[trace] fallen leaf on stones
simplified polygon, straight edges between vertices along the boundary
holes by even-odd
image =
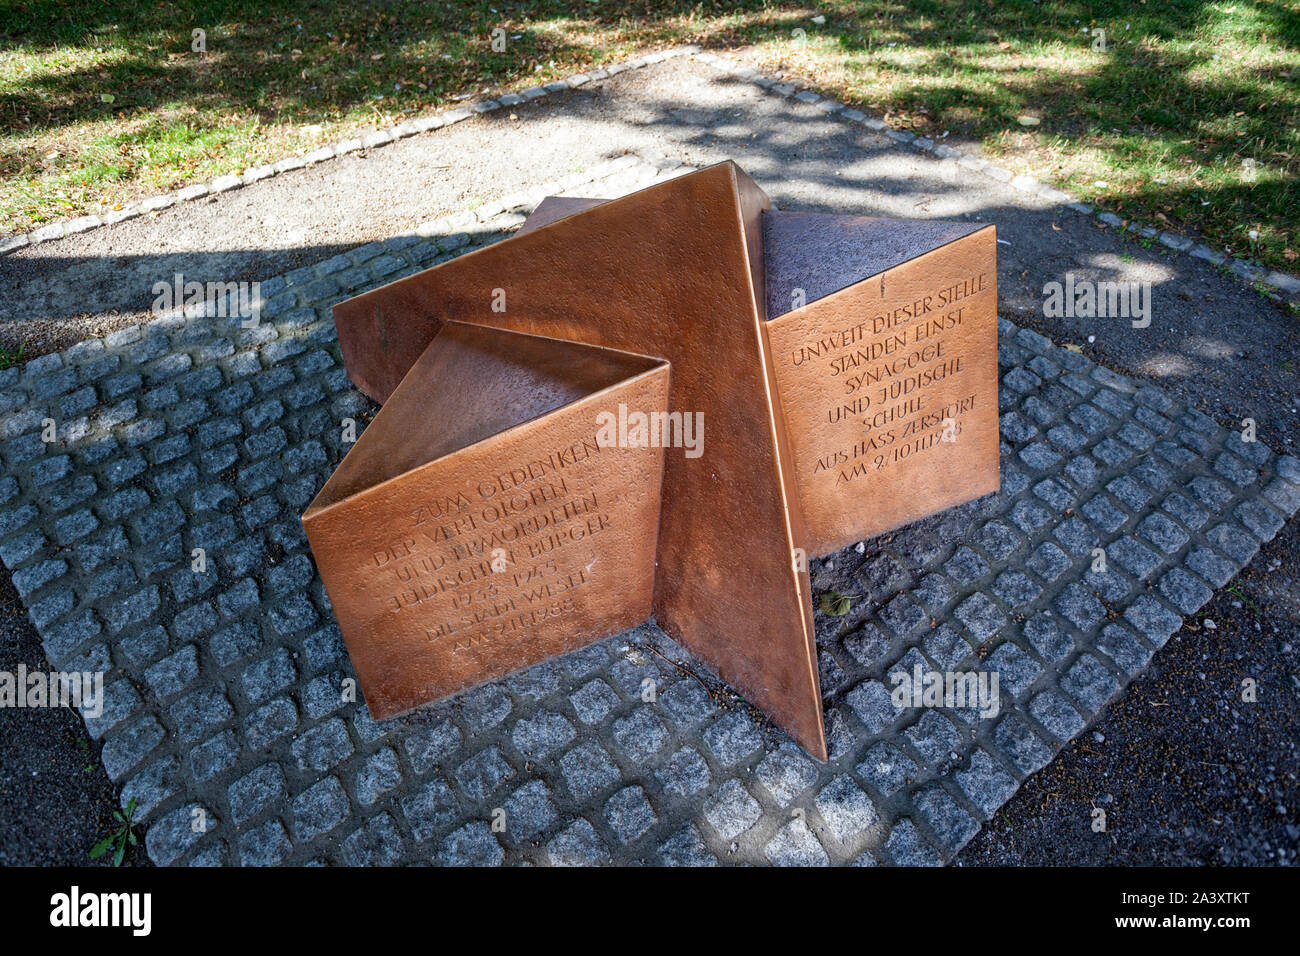
[[[832,591],[821,595],[819,601],[820,608],[826,613],[833,616],[844,616],[850,610],[852,601],[851,597]]]

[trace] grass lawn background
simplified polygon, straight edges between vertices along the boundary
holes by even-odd
[[[985,156],[1143,224],[1183,230],[1269,266],[1294,271],[1299,257],[1300,2],[1034,2],[1030,0],[786,3],[578,2],[394,3],[377,0],[205,0],[125,3],[102,0],[0,0],[0,233],[26,230],[46,221],[109,210],[127,201],[314,148],[358,128],[385,125],[494,90],[522,88],[672,43],[697,42],[712,50],[743,47],[747,58],[922,135],[982,141]],[[506,30],[506,52],[491,50],[491,33]],[[194,29],[204,30],[206,53],[192,50]]]

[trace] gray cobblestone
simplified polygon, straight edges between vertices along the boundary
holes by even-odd
[[[173,756],[167,756],[147,767],[135,775],[123,785],[120,797],[120,804],[124,812],[134,802],[133,813],[143,817],[151,813],[176,791],[180,769],[178,761]]]
[[[515,777],[515,772],[497,748],[491,747],[477,754],[461,764],[453,771],[453,775],[463,791],[475,802],[481,803],[506,782]]]
[[[726,841],[733,840],[754,825],[762,815],[762,807],[737,779],[730,779],[723,784],[704,806],[703,815],[716,832]]]
[[[382,813],[373,818],[343,841],[341,850],[343,863],[350,866],[392,866],[399,862],[403,853],[403,839],[392,818],[387,813]]]
[[[1015,793],[1016,780],[1007,772],[984,750],[978,749],[972,752],[969,769],[957,772],[954,777],[967,798],[981,810],[985,817],[989,817]]]
[[[292,851],[292,844],[280,820],[273,819],[241,834],[239,838],[239,855],[241,866],[275,866],[285,860]]]
[[[230,785],[227,792],[233,821],[238,824],[250,819],[284,796],[286,789],[285,777],[280,765],[268,762]]]
[[[311,728],[293,741],[291,749],[299,770],[321,772],[331,769],[351,756],[354,749],[343,722],[336,717],[324,723]]]
[[[622,843],[632,843],[649,831],[657,821],[657,817],[642,788],[638,786],[631,786],[618,791],[606,802],[604,811],[605,817],[614,833]]]
[[[145,674],[151,688],[160,700],[169,698],[179,693],[189,686],[198,675],[198,654],[196,645],[188,645],[156,663],[146,670]]]
[[[420,728],[405,739],[405,749],[412,768],[415,773],[421,775],[440,765],[444,759],[457,750],[461,743],[462,737],[460,730],[449,721],[441,721],[433,725]]]
[[[421,842],[429,839],[437,832],[447,826],[458,817],[457,800],[448,784],[440,778],[434,778],[414,792],[403,797],[401,803],[404,815],[410,824],[416,841]]]
[[[780,866],[826,866],[831,862],[829,856],[802,819],[797,818],[784,825],[764,848],[764,854],[771,863]]]
[[[987,658],[985,669],[998,674],[1000,687],[1014,697],[1020,697],[1038,677],[1042,670],[1041,666],[1023,650],[1013,643],[1005,642]]]
[[[255,750],[265,748],[278,739],[285,736],[297,727],[298,723],[297,709],[291,700],[285,697],[281,697],[259,708],[249,715],[244,725],[245,736],[249,746]]]
[[[396,753],[390,748],[385,748],[366,759],[356,778],[355,792],[358,802],[365,806],[373,804],[382,796],[398,787],[402,780],[402,775]]]
[[[1118,681],[1098,659],[1090,655],[1081,655],[1063,676],[1061,680],[1061,687],[1088,710],[1096,712],[1119,690]]]
[[[1068,704],[1055,692],[1049,690],[1041,693],[1030,702],[1029,712],[1059,741],[1067,741],[1084,728],[1085,722],[1077,711]]]
[[[513,742],[516,749],[529,756],[544,756],[562,747],[575,738],[575,732],[571,724],[561,715],[543,711],[533,719],[521,719],[515,726],[513,734]]]
[[[1138,640],[1129,629],[1117,624],[1111,624],[1104,628],[1097,641],[1097,648],[1107,655],[1119,666],[1129,674],[1134,674],[1147,664],[1151,656],[1151,650]]]
[[[911,821],[904,819],[895,825],[886,843],[886,848],[895,864],[902,866],[937,866],[941,861],[940,855],[920,837]]]
[[[981,592],[977,592],[957,607],[954,613],[970,631],[977,641],[983,641],[998,631],[1006,622],[1005,614],[994,602]]]
[[[1042,588],[1036,584],[1026,575],[1017,571],[1008,571],[1000,575],[993,584],[993,592],[1002,601],[1010,607],[1022,607],[1031,604],[1042,592]]]
[[[592,680],[577,690],[569,698],[580,721],[587,725],[599,725],[619,702],[618,696],[603,680]]]
[[[101,713],[96,717],[87,709],[83,709],[83,714],[88,730],[92,737],[98,738],[137,714],[142,705],[141,697],[132,684],[126,680],[117,680],[108,685],[104,690]]]
[[[930,631],[922,640],[922,650],[942,669],[953,669],[965,659],[972,651],[971,645],[949,623]]]
[[[1125,613],[1126,619],[1149,641],[1158,647],[1162,646],[1181,624],[1181,620],[1178,615],[1148,595],[1143,595],[1136,600]]]
[[[768,755],[757,767],[756,776],[779,805],[784,806],[815,784],[818,776],[817,767],[799,750],[793,746],[785,745]]]
[[[978,822],[957,803],[948,793],[938,786],[930,786],[918,793],[915,802],[921,814],[946,850],[953,853],[978,831]]]
[[[1243,566],[1251,559],[1258,550],[1258,542],[1250,535],[1240,528],[1226,522],[1216,526],[1206,533],[1207,542],[1220,552],[1234,559]]]
[[[1233,564],[1206,547],[1199,547],[1192,550],[1187,557],[1187,566],[1217,588],[1225,586],[1235,574],[1236,570]]]
[[[1205,524],[1209,517],[1208,512],[1195,504],[1181,494],[1175,493],[1167,497],[1162,504],[1163,509],[1171,515],[1185,527],[1193,531],[1199,530]]]
[[[706,729],[703,735],[705,742],[717,759],[724,765],[737,764],[752,754],[762,746],[762,738],[754,724],[743,714],[735,712],[725,715]]]
[[[915,724],[905,731],[905,735],[918,752],[932,764],[944,762],[950,753],[961,745],[961,735],[950,721],[934,710],[926,710]]]
[[[684,827],[659,846],[659,862],[666,866],[718,866],[718,860],[709,853],[696,827],[689,825]]]
[[[236,764],[239,754],[239,746],[235,735],[229,731],[224,731],[190,750],[187,755],[190,772],[196,781],[205,782],[224,773]]]
[[[1176,553],[1189,539],[1188,534],[1172,520],[1160,514],[1151,514],[1136,527],[1139,534],[1167,554]]]
[[[260,703],[293,684],[296,678],[296,671],[290,654],[285,648],[280,648],[269,657],[250,666],[244,671],[242,681],[245,694],[253,704]]]
[[[869,681],[861,684],[847,695],[847,701],[855,714],[870,734],[879,733],[891,724],[899,715],[890,698],[889,690],[879,682]]]
[[[306,841],[333,830],[343,823],[349,813],[349,803],[342,786],[335,777],[328,777],[303,792],[292,800],[293,828],[295,840]]]
[[[169,865],[178,859],[207,833],[219,828],[220,822],[206,807],[198,804],[192,804],[175,809],[159,818],[149,827],[146,838],[146,847],[151,858],[160,865]]]
[[[608,858],[608,851],[587,819],[579,818],[550,841],[547,846],[547,855],[550,862],[558,866],[596,865]]]
[[[1192,614],[1212,598],[1212,590],[1193,575],[1181,568],[1172,568],[1161,577],[1160,591],[1169,602],[1184,614]]]
[[[1093,628],[1106,617],[1106,608],[1079,583],[1070,583],[1063,591],[1054,604],[1055,610],[1081,630],[1087,631]]]
[[[1261,541],[1270,540],[1282,527],[1285,519],[1261,500],[1242,501],[1234,511],[1234,516]]]
[[[1034,732],[1025,720],[1013,713],[1004,717],[995,728],[994,736],[998,747],[1025,775],[1031,774],[1047,764],[1053,753]]]
[[[814,804],[818,812],[834,839],[845,844],[879,824],[878,812],[868,796],[848,775],[843,774],[832,779],[816,796]]]
[[[1130,536],[1119,539],[1105,548],[1108,559],[1118,562],[1125,568],[1141,578],[1147,578],[1161,563],[1160,555]]]
[[[711,781],[707,763],[697,750],[690,748],[682,748],[661,766],[656,775],[666,794],[679,799],[688,798],[700,793]]]
[[[119,781],[157,747],[161,744],[165,736],[165,730],[153,716],[146,715],[110,735],[105,742],[100,756],[111,779]]]
[[[170,705],[168,712],[171,722],[176,726],[182,742],[191,742],[203,739],[218,726],[234,716],[234,710],[229,701],[219,688],[209,687],[189,694]]]
[[[661,720],[647,706],[638,709],[626,718],[615,720],[613,724],[613,735],[622,753],[633,762],[640,763],[647,761],[664,745],[668,738],[668,731]]]

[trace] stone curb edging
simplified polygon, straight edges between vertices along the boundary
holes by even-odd
[[[1261,284],[1271,290],[1270,297],[1300,299],[1300,277],[1263,267],[1198,242],[1190,237],[1125,220],[1113,213],[1097,209],[1068,193],[1027,175],[1014,173],[979,157],[939,142],[891,127],[883,121],[817,92],[766,75],[740,62],[709,52],[697,52],[692,57],[723,72],[751,82],[769,92],[806,104],[847,121],[861,124],[888,137],[901,147],[908,146],[954,162],[972,172],[978,173],[1026,193],[1067,207],[1108,227],[1123,229],[1145,239],[1156,240],[1166,247],[1204,260],[1215,266],[1222,266],[1247,285]]]
[[[310,166],[360,150],[380,147],[404,138],[454,124],[470,117],[526,102],[655,63],[698,51],[699,47],[676,47],[621,61],[513,93],[498,94],[493,98],[481,99],[428,116],[404,120],[391,126],[344,138],[301,155],[293,155],[234,174],[223,175],[208,182],[192,184],[171,192],[133,201],[105,214],[91,214],[47,224],[29,232],[0,236],[0,255],[132,219],[182,203],[226,192],[293,170]]]

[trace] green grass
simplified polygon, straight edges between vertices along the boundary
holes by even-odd
[[[96,0],[0,2],[0,229],[17,230],[87,211],[104,211],[130,198],[252,166],[341,136],[349,131],[431,111],[486,89],[519,88],[667,43],[695,41],[714,49],[743,47],[748,57],[923,135],[983,141],[987,156],[1010,168],[1054,183],[1127,218],[1202,235],[1211,243],[1274,267],[1295,269],[1300,188],[1300,3],[1169,0],[1036,3],[1028,0],[785,3],[607,2],[387,3],[290,0],[124,4]],[[489,35],[496,26],[508,31],[507,52],[493,53]],[[191,30],[205,29],[207,54],[191,52]],[[1107,51],[1092,49],[1094,28],[1106,30]]]
[[[15,350],[11,351],[0,346],[0,372],[17,365],[22,359],[25,349],[25,345],[21,345]]]
[[[113,813],[114,829],[110,834],[91,848],[88,854],[91,859],[98,859],[110,853],[113,866],[120,867],[129,848],[138,845],[138,839],[134,829],[135,825],[134,817],[136,808],[136,797],[130,797],[125,812],[115,809]]]

